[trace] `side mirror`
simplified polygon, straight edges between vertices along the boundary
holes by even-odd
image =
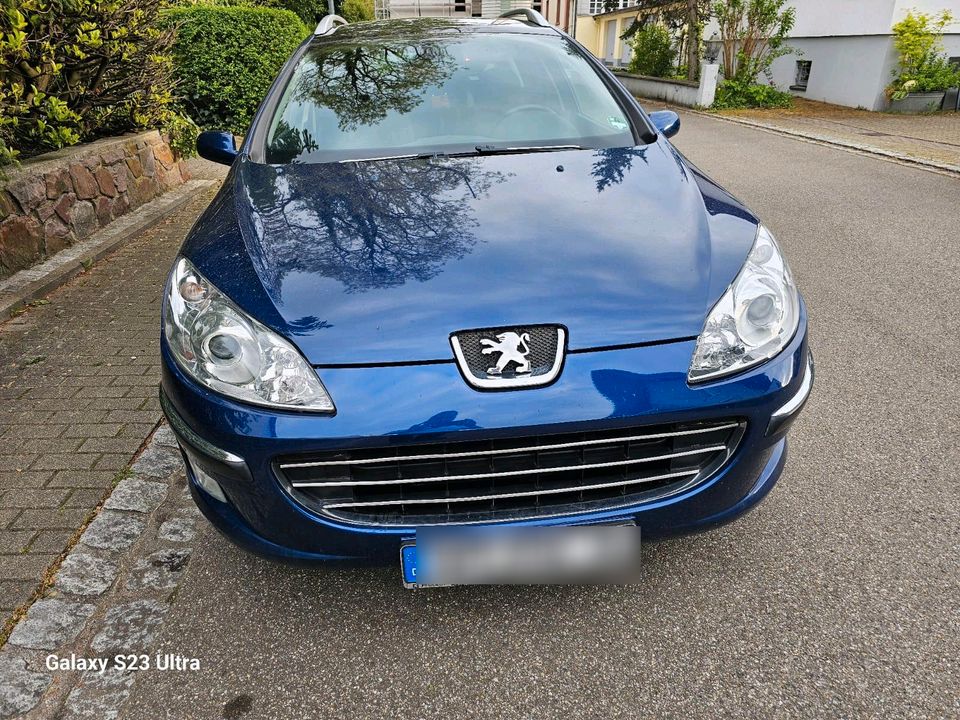
[[[203,158],[215,162],[231,166],[237,156],[238,152],[233,134],[229,132],[219,131],[206,131],[199,134],[196,144],[198,154]]]
[[[658,132],[669,138],[677,134],[680,128],[680,118],[677,113],[669,110],[664,110],[650,113],[649,116]]]

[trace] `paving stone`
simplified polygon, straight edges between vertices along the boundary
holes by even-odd
[[[3,500],[4,507],[32,508],[55,508],[60,506],[67,497],[70,489],[31,489],[15,493],[7,493]]]
[[[176,437],[169,425],[163,424],[155,433],[152,439],[152,443],[165,447],[176,449],[179,447]]]
[[[89,546],[102,549],[119,551],[129,547],[140,535],[146,526],[146,521],[140,517],[132,514],[108,510],[103,510],[94,520],[82,535],[81,542]]]
[[[182,467],[182,461],[179,453],[168,447],[163,447],[156,444],[151,444],[144,451],[133,465],[132,470],[138,474],[161,478],[165,478]]]
[[[0,553],[11,554],[19,553],[25,548],[36,533],[32,530],[10,530],[0,534]]]
[[[54,598],[38,600],[30,608],[25,618],[16,625],[9,638],[11,644],[26,648],[51,650],[74,640],[96,607],[92,604],[75,602]]]
[[[82,470],[89,469],[93,466],[95,461],[99,458],[99,454],[76,454],[71,452],[62,454],[51,453],[39,456],[30,469],[37,470]],[[64,401],[55,401],[62,404]]]
[[[63,508],[49,509],[26,509],[21,511],[19,515],[10,526],[13,529],[61,529],[79,527],[87,518],[89,510],[75,508],[69,509]]]
[[[103,455],[97,460],[92,469],[97,470],[111,470],[118,471],[125,468],[129,464],[130,456],[129,452],[121,454],[107,454]]]
[[[94,489],[103,489],[111,486],[116,476],[116,472],[102,471],[57,471],[46,486],[50,487],[87,488]],[[97,505],[93,504],[91,509]]]
[[[85,672],[79,685],[72,690],[67,699],[62,713],[59,717],[65,720],[113,720],[118,717],[122,706],[128,696],[134,680],[134,671],[118,669],[112,666],[102,673],[94,672]]]
[[[62,530],[41,530],[30,545],[29,550],[30,553],[60,553],[65,548],[76,531],[72,529],[64,529]]]
[[[0,528],[8,528],[23,511],[19,509],[0,507]]]
[[[186,517],[177,517],[164,521],[158,531],[158,538],[162,540],[174,542],[189,542],[193,540],[196,535],[197,529],[197,525],[194,518]]]
[[[70,489],[70,495],[64,503],[64,507],[69,508],[83,508],[94,507],[104,499],[104,491],[99,489]]]
[[[113,607],[107,613],[103,627],[91,642],[92,651],[99,653],[146,652],[153,642],[157,631],[169,606],[153,600],[138,600]]]
[[[79,448],[79,452],[95,452],[126,453],[132,456],[135,451],[140,447],[141,441],[133,438],[121,438],[111,437],[109,438],[89,438],[83,442]],[[110,398],[106,404],[110,404],[117,400]]]
[[[43,694],[49,686],[52,680],[50,675],[29,670],[25,659],[10,652],[0,653],[0,718],[10,718],[24,714],[36,706]]]
[[[118,423],[98,424],[89,424],[68,426],[64,432],[62,437],[69,438],[91,438],[104,437],[108,438],[116,436],[121,429],[122,425]]]
[[[176,587],[185,571],[192,552],[191,548],[168,548],[153,553],[138,561],[130,573],[127,583],[127,588],[133,590],[151,589],[156,590],[166,590]]]
[[[0,608],[6,611],[10,611],[19,607],[30,598],[36,587],[36,581],[1,580],[0,583]]]
[[[17,554],[7,555],[0,555],[0,580],[18,580],[22,581],[31,580],[36,582],[49,565],[55,560],[56,554],[23,554],[18,552]]]
[[[117,575],[119,567],[117,563],[109,559],[95,556],[79,551],[69,553],[60,569],[54,585],[60,590],[64,592],[83,596],[100,595],[111,586]]]
[[[119,483],[104,505],[105,509],[120,510],[127,510],[146,513],[155,509],[166,496],[167,487],[165,483],[151,481],[136,477],[129,477]]]
[[[0,440],[0,533],[14,533],[9,540],[0,540],[0,624],[23,599],[22,587],[32,587],[63,547],[57,547],[82,525],[141,443],[153,430],[162,415],[145,399],[156,399],[159,376],[157,331],[163,283],[186,233],[212,196],[212,188],[161,224],[150,229],[47,297],[49,304],[33,306],[13,322],[6,323],[0,346],[0,368],[4,369],[0,392],[0,431],[13,434]],[[43,178],[58,192],[50,219],[96,222],[96,214],[87,197],[77,198],[69,172],[62,177]],[[71,494],[61,508],[17,508],[4,503],[12,496],[20,499],[28,488],[85,490]],[[133,541],[110,530],[98,535],[98,522],[85,538],[104,547],[124,547]],[[98,164],[75,169],[84,196],[90,195]],[[30,554],[6,553],[7,548],[18,545],[24,531],[39,530]],[[127,192],[127,167],[119,156],[111,168],[118,193]],[[132,442],[116,444],[87,443],[85,452],[75,452],[83,442],[97,438],[121,438]],[[142,530],[139,520],[125,520],[123,529],[137,536]],[[57,448],[39,441],[47,438],[75,441]],[[13,439],[30,443],[29,450],[14,446]],[[45,504],[59,495],[53,492],[43,494]],[[52,549],[50,556],[37,552],[39,546]]]

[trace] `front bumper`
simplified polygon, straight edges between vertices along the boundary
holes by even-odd
[[[475,439],[507,437],[536,428],[538,432],[576,431],[739,418],[747,422],[746,430],[729,462],[707,480],[680,494],[634,506],[573,516],[527,520],[523,524],[547,525],[635,520],[648,540],[707,529],[731,521],[758,503],[777,481],[786,460],[786,432],[810,393],[813,369],[806,338],[806,315],[803,309],[799,330],[790,345],[773,360],[735,377],[690,387],[685,372],[694,348],[694,341],[568,355],[562,375],[552,386],[525,391],[486,394],[466,386],[455,364],[326,369],[320,373],[339,410],[334,417],[243,406],[204,389],[182,374],[162,341],[163,369],[160,400],[186,455],[191,489],[201,510],[215,526],[243,547],[260,554],[288,560],[395,561],[401,541],[413,534],[410,529],[352,525],[324,517],[298,504],[283,488],[273,469],[275,458],[334,449],[441,442],[469,433]],[[219,501],[199,487],[197,472],[215,480],[227,501]]]

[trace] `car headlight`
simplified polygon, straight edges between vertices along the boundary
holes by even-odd
[[[187,259],[179,258],[172,269],[164,306],[164,333],[172,354],[181,368],[195,380],[214,391],[245,402],[272,407],[332,413],[335,409],[332,400],[314,370],[291,344],[246,314],[195,269]]]
[[[799,322],[799,296],[788,266],[773,237],[766,228],[760,225],[754,245],[743,267],[734,281],[710,312],[698,340],[688,373],[689,383],[701,382],[738,372],[767,360],[782,350],[793,338]]]

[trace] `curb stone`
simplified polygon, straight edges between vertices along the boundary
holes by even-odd
[[[719,121],[733,123],[815,144],[838,148],[859,154],[877,157],[902,164],[917,166],[928,171],[951,176],[960,176],[960,166],[931,160],[880,148],[870,145],[848,142],[832,136],[794,130],[770,123],[711,112],[703,109],[676,106],[666,101],[638,96],[633,96],[640,100],[691,114],[714,119]]]
[[[816,144],[831,146],[866,155],[874,156],[904,164],[918,166],[929,171],[954,176],[960,176],[960,165],[952,165],[868,145],[845,141],[831,136],[793,130],[768,123],[722,115],[695,109],[685,108],[687,112],[727,122],[738,124]]]
[[[119,217],[104,228],[87,239],[77,243],[32,268],[20,271],[0,281],[0,323],[12,317],[29,302],[43,297],[81,272],[87,267],[127,243],[145,230],[171,215],[189,202],[201,191],[216,184],[216,180],[198,179],[189,181],[175,189],[167,192],[133,212]]]
[[[187,488],[181,457],[171,430],[162,424],[153,434],[140,457],[133,463],[134,474],[120,483],[63,562],[50,590],[28,610],[26,617],[15,626],[6,645],[0,649],[0,718],[35,720],[52,717],[76,719],[87,718],[107,719],[118,717],[136,678],[136,672],[119,668],[112,660],[116,654],[150,654],[170,605],[186,575],[193,549],[191,543],[199,536],[197,510]],[[106,660],[105,669],[48,669],[47,656],[69,659],[72,654],[79,658]]]

